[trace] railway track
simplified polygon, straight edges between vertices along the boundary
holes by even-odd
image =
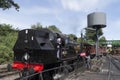
[[[110,55],[106,56],[108,57],[102,58],[105,59],[105,64],[106,66],[102,69],[107,71],[102,71],[98,73],[99,72],[94,72],[86,71],[82,73],[81,71],[83,68],[80,70],[79,71],[76,76],[75,74],[74,76],[74,72],[73,74],[70,74],[70,76],[64,80],[120,80],[120,59],[112,56]]]
[[[107,67],[108,65],[108,72],[106,73],[100,73],[99,75],[95,73],[94,74],[96,78],[100,77],[101,79],[100,75],[101,76],[105,77],[105,75],[107,79],[105,80],[119,80],[120,78],[120,66],[119,62],[120,64],[120,59],[112,56],[110,54],[107,58],[108,63]],[[80,67],[79,65],[79,68],[70,73],[69,73],[63,77],[61,77],[63,78],[58,80],[79,80],[77,79],[85,80],[90,75],[91,75],[93,74],[88,72],[87,75],[88,75],[86,78],[85,79],[81,79],[83,76],[82,75],[86,76],[81,72],[84,72],[83,68],[86,66],[82,66]],[[0,67],[0,80],[14,80],[19,77],[18,71],[12,70],[14,71],[8,72],[6,68],[2,68],[2,70]],[[92,76],[91,79],[89,77],[88,79],[92,80]],[[100,79],[95,79],[98,80],[102,80]],[[63,65],[62,67],[64,67]],[[34,73],[33,75],[35,75]],[[19,78],[18,80],[20,80]]]
[[[109,68],[108,73],[108,79],[106,80],[119,80],[120,76],[119,78],[120,74],[120,59],[116,58],[111,55],[110,55],[107,57],[109,61],[108,70]]]
[[[19,72],[15,70],[9,71],[8,71],[6,67],[0,67],[0,80],[14,80],[14,78],[18,76],[15,75],[18,75]]]
[[[0,80],[15,80],[16,79],[21,80],[20,76],[19,75],[19,71],[16,70],[8,71],[6,67],[7,65],[4,66],[0,65]],[[62,74],[63,76],[61,80],[65,80],[63,79],[68,75],[72,74],[74,72],[76,73],[78,70],[79,69],[75,69],[75,71],[69,73],[65,74],[64,73]],[[63,68],[69,66],[67,65],[68,66],[65,65],[63,66],[62,66],[51,69],[43,71],[44,72],[45,72],[55,69]],[[79,67],[82,66],[83,62],[81,62],[74,64],[69,64],[72,65],[77,65],[76,68],[77,68],[78,65]],[[29,76],[34,76],[35,75],[40,73],[36,73],[34,74]],[[26,77],[30,77],[28,76],[25,77],[26,80]],[[1,66],[2,66],[2,67],[1,68]],[[24,79],[24,78],[23,77],[23,79]]]
[[[67,71],[69,70],[65,71],[67,70],[60,72],[60,74],[58,74],[59,77],[53,80],[66,80],[66,76],[67,77],[72,74],[74,73],[75,76],[77,72],[78,74],[78,71],[81,71],[79,70],[82,66],[83,68],[83,62],[79,62],[79,63],[67,65],[63,65],[58,67],[56,67],[49,69],[43,71],[39,73],[36,73],[23,77],[16,78],[15,80],[22,80],[27,79],[33,77],[37,75],[39,75],[43,73],[48,72],[53,70],[62,69],[62,68],[66,69],[70,68],[68,66],[72,65],[76,66],[74,70],[72,71]],[[41,78],[41,80],[42,80],[42,79]],[[44,79],[43,78],[43,80],[44,80]]]

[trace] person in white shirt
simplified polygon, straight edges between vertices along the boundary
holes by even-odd
[[[60,58],[61,48],[62,41],[60,37],[58,37],[57,40],[57,58],[59,59]]]

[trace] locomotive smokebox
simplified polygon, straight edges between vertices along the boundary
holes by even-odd
[[[88,14],[87,19],[87,21],[88,27],[97,28],[97,29],[106,27],[106,14],[102,12],[95,12]]]

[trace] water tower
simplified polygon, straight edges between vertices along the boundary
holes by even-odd
[[[98,30],[101,28],[105,28],[106,26],[106,14],[102,12],[95,12],[88,14],[87,19],[87,21],[88,27],[96,29],[96,56],[98,56],[98,47],[99,43],[98,36]]]

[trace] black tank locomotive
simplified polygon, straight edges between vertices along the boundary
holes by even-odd
[[[12,65],[13,68],[16,69],[23,70],[25,68],[33,68],[34,72],[39,72],[50,68],[57,67],[62,63],[65,61],[69,63],[70,62],[72,62],[76,60],[78,56],[79,51],[80,50],[75,48],[79,45],[76,42],[68,38],[67,36],[60,33],[55,32],[48,29],[41,29],[37,30],[33,29],[24,29],[26,30],[21,30],[18,35],[18,38],[15,44],[13,49],[14,53],[14,61]]]

